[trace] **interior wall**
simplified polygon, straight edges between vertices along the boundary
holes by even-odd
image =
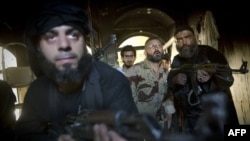
[[[250,74],[249,72],[245,74],[238,73],[234,73],[234,83],[231,87],[230,89],[233,97],[234,103],[236,107],[237,113],[239,119],[239,123],[242,124],[250,124],[250,92]],[[242,60],[249,62],[250,60],[250,49],[249,51],[250,45],[250,41],[246,39],[242,39],[236,38],[238,39],[231,40],[231,44],[232,48],[226,48],[224,49],[224,53],[229,62],[230,67],[233,69],[239,69],[242,63]],[[249,69],[249,68],[250,67],[246,68]]]

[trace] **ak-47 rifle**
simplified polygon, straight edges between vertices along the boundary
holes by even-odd
[[[179,68],[172,68],[171,71],[176,73],[183,72],[197,72],[197,70],[204,70],[208,72],[209,73],[214,73],[218,72],[216,73],[231,72],[229,71],[234,72],[239,72],[243,74],[247,73],[248,72],[247,65],[247,61],[243,61],[242,59],[242,64],[240,68],[241,69],[232,69],[228,66],[230,65],[225,65],[216,63],[212,63],[196,64],[184,64]]]
[[[75,116],[69,116],[67,119],[65,128],[66,132],[72,136],[72,137],[78,141],[85,139],[89,140],[93,140],[94,136],[93,129],[93,125],[97,123],[104,123],[111,129],[112,129],[117,132],[123,137],[129,140],[134,141],[144,141],[142,140],[151,141],[160,141],[162,136],[162,132],[161,127],[158,123],[152,116],[145,114],[128,114],[127,112],[121,111],[93,111],[89,112],[85,112],[79,115]]]
[[[225,108],[226,99],[223,94],[219,93],[215,93],[206,96],[204,103],[205,108],[204,113],[200,118],[199,123],[197,127],[197,136],[192,134],[180,133],[168,133],[164,130],[161,127],[158,123],[152,116],[145,114],[129,114],[123,111],[93,111],[83,112],[82,114],[73,116],[73,115],[67,117],[66,123],[64,128],[67,134],[69,134],[77,141],[94,140],[94,136],[93,127],[94,124],[103,123],[107,125],[109,129],[116,131],[119,135],[123,137],[129,141],[184,141],[209,141],[212,139],[215,141],[220,141],[221,137],[223,134],[222,128],[225,117]],[[216,129],[211,128],[211,126],[220,128],[213,131]]]
[[[171,74],[174,75],[180,73],[187,73],[190,77],[191,85],[191,89],[189,93],[188,94],[188,103],[192,106],[194,106],[200,103],[200,98],[199,96],[202,92],[202,90],[198,84],[197,79],[197,70],[204,70],[210,74],[216,74],[214,73],[220,74],[224,74],[222,75],[226,76],[221,78],[228,78],[223,80],[225,80],[229,82],[229,84],[232,84],[233,82],[233,78],[230,78],[231,74],[231,70],[229,66],[230,65],[224,65],[216,63],[206,63],[204,64],[183,64],[181,67],[177,68],[172,68],[171,70]],[[191,98],[194,93],[194,98],[197,100],[191,100]]]
[[[196,75],[197,70],[204,70],[208,72],[210,74],[217,74],[218,77],[225,82],[227,82],[228,86],[229,86],[233,83],[233,79],[231,73],[234,72],[238,72],[243,74],[248,72],[247,65],[247,61],[242,61],[242,65],[241,65],[240,69],[232,69],[227,65],[215,63],[196,64],[183,64],[181,67],[177,68],[172,68],[171,70],[171,74],[176,75],[174,74],[181,73],[187,73],[190,75],[191,83],[192,90],[189,92],[188,96],[188,100],[189,104],[193,106],[199,104],[200,102],[199,96],[201,93],[201,88],[198,86],[196,78],[197,74]],[[195,102],[191,102],[191,96],[194,92],[196,100]]]

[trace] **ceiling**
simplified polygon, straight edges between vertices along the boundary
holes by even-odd
[[[105,15],[105,7],[113,7],[117,8],[116,12],[120,12],[126,9],[127,14],[119,14],[123,16],[117,18],[116,23],[116,30],[123,30],[127,28],[131,28],[132,23],[134,28],[144,26],[145,28],[150,27],[154,24],[157,26],[167,26],[166,24],[164,25],[158,24],[157,20],[161,23],[170,23],[174,22],[172,17],[176,17],[181,18],[188,15],[184,15],[194,10],[205,9],[210,9],[214,14],[215,19],[219,30],[220,31],[226,34],[236,34],[249,35],[250,29],[250,23],[248,19],[249,15],[248,8],[244,8],[248,5],[240,0],[236,2],[220,1],[220,3],[216,3],[219,1],[211,0],[191,0],[187,1],[181,0],[177,1],[173,0],[150,0],[146,1],[140,0],[121,0],[117,1],[105,0],[101,1],[95,0],[89,0],[98,8],[103,9]],[[2,6],[0,10],[0,36],[10,36],[15,38],[16,33],[22,32],[25,22],[37,9],[42,3],[46,2],[46,0],[27,1],[23,0],[17,0],[19,1],[11,0],[6,0]],[[137,15],[139,14],[134,10],[128,11],[130,7],[134,7],[141,4],[146,5],[160,9],[168,14],[163,14],[156,10],[155,9],[150,17],[154,23],[148,24],[149,22],[143,18],[138,19]],[[70,0],[78,4],[83,5],[87,3],[87,1],[81,0]],[[132,21],[137,21],[133,23],[129,22],[120,22],[126,19]],[[135,10],[146,11],[147,9],[140,8]],[[160,18],[160,16],[169,17],[169,18]],[[108,6],[108,4],[112,4],[112,6]],[[129,17],[125,17],[129,15]]]

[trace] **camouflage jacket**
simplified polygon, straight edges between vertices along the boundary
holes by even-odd
[[[156,74],[152,68],[147,60],[143,61],[138,63],[131,67],[126,73],[126,75],[130,83],[134,100],[140,113],[147,113],[155,117],[157,112],[161,106],[161,105],[163,105],[166,113],[164,114],[171,114],[176,111],[173,105],[172,99],[168,99],[162,104],[163,99],[165,96],[166,98],[167,90],[167,79],[168,73],[169,71],[163,68],[160,68],[159,73],[159,78]]]

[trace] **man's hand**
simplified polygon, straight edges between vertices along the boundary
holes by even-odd
[[[96,124],[93,126],[94,136],[94,141],[127,141],[127,140],[119,135],[119,134],[112,130],[108,130],[107,126],[104,124]],[[57,140],[58,141],[77,141],[71,137],[71,136],[67,134],[63,134],[62,136],[61,134]]]
[[[175,84],[184,85],[186,84],[187,80],[187,76],[183,73],[178,73],[175,77],[174,75],[173,81]]]
[[[169,129],[172,122],[172,114],[169,114],[165,116],[164,121],[169,123],[167,125],[168,127],[167,128]]]
[[[61,134],[57,140],[58,141],[75,141],[71,136],[67,134],[63,134],[62,136]]]
[[[107,126],[104,124],[95,124],[93,128],[94,132],[94,141],[125,141],[127,140],[119,135],[119,134],[112,130],[108,130]]]
[[[211,76],[207,71],[203,70],[197,70],[197,81],[203,83],[208,81],[211,77]]]

